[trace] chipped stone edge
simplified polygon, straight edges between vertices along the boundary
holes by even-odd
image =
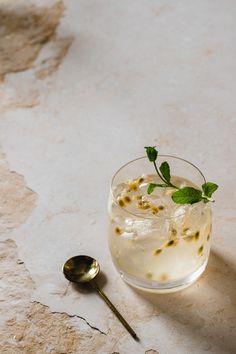
[[[104,335],[108,335],[108,333],[103,332],[103,331],[96,327],[91,325],[84,317],[77,315],[71,315],[64,311],[60,312],[61,311],[52,311],[49,306],[46,305],[38,301],[34,300],[29,302],[39,304],[49,309],[49,311],[53,314],[63,314],[71,318],[75,318],[74,317],[78,318],[82,320],[92,329],[99,332],[100,334]]]

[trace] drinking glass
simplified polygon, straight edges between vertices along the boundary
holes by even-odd
[[[175,190],[171,188],[156,188],[152,194],[147,195],[147,187],[150,182],[158,183],[162,182],[156,174],[153,166],[147,157],[141,157],[127,163],[116,172],[112,179],[109,198],[109,247],[114,265],[124,280],[131,285],[145,290],[163,293],[180,290],[195,282],[205,269],[207,264],[210,250],[212,217],[210,203],[199,202],[192,205],[188,204],[182,205],[173,203],[171,195]],[[199,169],[191,163],[181,158],[168,155],[158,155],[157,164],[167,161],[171,167],[171,182],[179,187],[190,186],[198,188],[205,182],[205,178]]]

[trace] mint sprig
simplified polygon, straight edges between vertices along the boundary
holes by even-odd
[[[159,169],[156,164],[156,161],[158,156],[158,152],[155,147],[147,146],[149,147],[145,147],[147,155],[149,161],[153,163],[158,176],[165,184],[160,184],[150,183],[147,190],[147,193],[150,194],[153,192],[156,187],[166,188],[167,187],[171,187],[178,190],[172,194],[172,199],[175,203],[180,204],[193,204],[202,201],[205,203],[210,202],[208,201],[215,202],[212,198],[212,194],[218,189],[218,185],[212,182],[207,182],[202,185],[202,190],[197,189],[192,187],[186,187],[180,188],[172,184],[171,181],[170,169],[169,165],[166,161],[162,163]]]
[[[154,166],[155,169],[159,177],[164,183],[165,185],[161,187],[172,187],[178,189],[178,187],[174,186],[170,181],[170,170],[169,165],[166,161],[162,163],[160,167],[160,172],[156,164],[156,160],[158,155],[158,151],[157,151],[155,146],[153,147],[148,146],[150,147],[145,147],[146,151],[148,157],[150,162],[153,162]],[[156,185],[157,187],[160,185]],[[153,188],[152,192],[154,190]]]

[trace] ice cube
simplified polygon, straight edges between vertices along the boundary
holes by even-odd
[[[123,195],[123,194],[127,187],[127,184],[126,183],[122,183],[118,185],[113,188],[113,195],[117,198]]]
[[[189,205],[178,205],[178,206],[173,208],[173,212],[172,216],[175,218],[183,217],[185,215],[189,208]]]
[[[125,229],[123,235],[125,237],[131,238],[138,237],[144,237],[148,235],[152,229],[153,226],[152,225],[153,223],[151,219],[147,219],[139,220],[132,218],[126,218],[125,223]]]

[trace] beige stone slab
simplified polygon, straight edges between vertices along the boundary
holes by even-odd
[[[235,19],[236,5],[234,1],[164,1],[124,0],[118,1],[72,0],[67,2],[41,1],[6,1],[0,0],[0,142],[2,149],[0,165],[1,277],[0,281],[2,310],[0,347],[2,353],[97,353],[101,354],[120,353],[201,354],[206,352],[214,354],[234,353],[236,349],[235,276],[236,268],[235,251],[235,133],[236,113],[234,92],[236,80]],[[195,285],[179,293],[166,295],[150,295],[135,290],[124,284],[112,265],[107,244],[107,200],[111,176],[124,162],[144,154],[143,145],[158,145],[161,153],[170,153],[190,160],[202,170],[208,180],[216,181],[220,186],[214,207],[213,249],[207,271]],[[61,272],[62,263],[68,258],[79,253],[89,254],[98,259],[105,276],[104,289],[140,336],[142,343],[135,343],[99,298],[94,294],[85,295],[65,280]]]

